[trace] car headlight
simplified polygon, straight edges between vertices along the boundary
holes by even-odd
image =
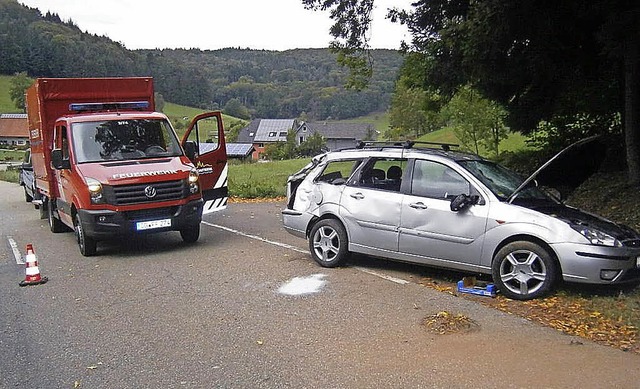
[[[189,172],[188,182],[189,188],[190,193],[193,194],[197,193],[199,190],[199,176],[197,170],[194,169]]]
[[[615,247],[622,247],[622,243],[618,240],[612,236],[606,233],[596,229],[589,227],[581,225],[572,225],[571,227],[585,237],[591,244],[596,245]]]
[[[87,188],[89,192],[92,205],[93,204],[100,204],[105,202],[103,194],[103,189],[102,185],[98,180],[91,178],[87,177],[86,180]]]

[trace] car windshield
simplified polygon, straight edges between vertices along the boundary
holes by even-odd
[[[498,164],[489,161],[479,160],[466,160],[457,162],[485,185],[488,188],[501,200],[505,200],[511,196],[518,187],[524,182],[524,178],[512,171]],[[552,201],[552,199],[532,182],[531,186],[528,186],[518,193],[517,198],[521,200],[543,200]]]
[[[161,157],[178,156],[183,153],[176,137],[168,122],[161,119],[126,119],[124,120],[116,120],[76,123],[72,125],[73,143],[77,163],[81,163]]]

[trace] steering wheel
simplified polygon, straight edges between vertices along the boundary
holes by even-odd
[[[166,150],[160,146],[156,145],[151,145],[145,149],[145,154],[150,155],[155,155],[159,154],[167,152],[166,151]]]

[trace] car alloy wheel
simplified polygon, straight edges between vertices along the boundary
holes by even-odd
[[[554,286],[557,276],[557,267],[555,262],[545,249],[532,242],[521,241],[508,244],[497,253],[494,259],[492,272],[494,281],[504,295],[512,299],[525,300],[536,298],[548,293]]]
[[[346,259],[348,255],[347,246],[348,246],[346,231],[340,222],[334,219],[325,219],[317,222],[312,229],[309,239],[309,246],[313,259],[319,264],[324,267],[335,267],[341,265]]]

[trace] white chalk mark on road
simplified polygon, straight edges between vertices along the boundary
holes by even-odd
[[[282,285],[277,291],[282,294],[295,296],[307,294],[318,293],[326,283],[324,279],[327,275],[318,273],[320,274],[315,274],[305,277],[295,277]]]

